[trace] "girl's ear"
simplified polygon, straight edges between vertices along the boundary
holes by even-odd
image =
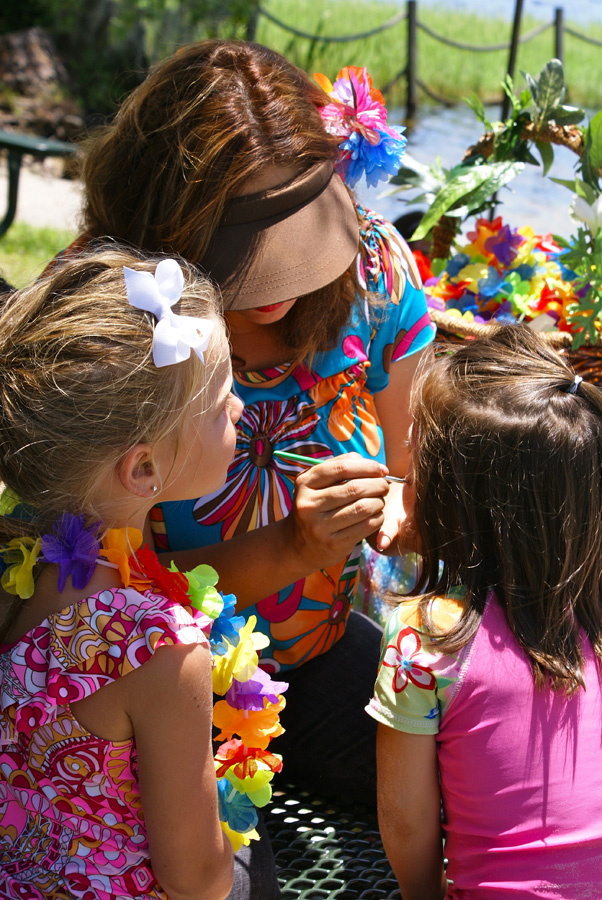
[[[121,461],[118,470],[118,475],[121,485],[129,492],[137,496],[148,498],[152,497],[159,491],[160,478],[155,465],[152,445],[146,444],[138,444],[129,451]]]

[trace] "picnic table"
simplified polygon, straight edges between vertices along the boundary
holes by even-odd
[[[302,791],[291,785],[275,785],[272,801],[264,811],[266,825],[274,852],[283,900],[401,900],[398,886],[385,854],[378,829],[376,813],[350,801],[346,804],[334,803],[317,795]]]
[[[27,154],[39,159],[43,159],[48,156],[61,157],[69,157],[77,151],[76,145],[56,140],[48,139],[33,135],[9,131],[0,129],[0,150],[7,150],[8,172],[8,195],[6,213],[0,223],[0,238],[6,232],[14,220],[16,212],[20,172],[23,156]]]

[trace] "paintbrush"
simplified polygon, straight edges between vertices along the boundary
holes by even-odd
[[[316,459],[285,451],[277,450],[273,451],[273,455],[286,459],[306,464],[309,466],[313,466],[325,461],[325,459]],[[407,479],[385,474],[384,478],[389,482],[402,483],[406,483]]]

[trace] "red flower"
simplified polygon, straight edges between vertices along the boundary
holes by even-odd
[[[152,583],[171,599],[185,606],[189,606],[188,587],[188,581],[183,573],[170,571],[160,563],[156,554],[147,545],[136,552],[136,556],[131,558],[131,565],[133,569],[137,569],[144,575],[149,578]]]

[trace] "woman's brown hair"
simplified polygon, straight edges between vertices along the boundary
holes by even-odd
[[[130,95],[117,114],[114,123],[99,131],[87,147],[83,176],[86,188],[84,223],[89,237],[111,236],[148,251],[174,252],[202,267],[203,256],[231,198],[244,192],[245,184],[271,166],[294,166],[304,170],[321,161],[337,159],[338,139],[326,133],[318,108],[329,102],[328,95],[303,72],[279,54],[263,46],[248,42],[212,40],[186,46],[152,69],[145,81]],[[360,288],[354,266],[347,273],[294,306],[280,326],[283,343],[303,360],[335,343]]]
[[[535,682],[571,692],[583,685],[580,627],[587,633],[598,659],[602,661],[602,392],[596,387],[583,381],[574,394],[575,374],[564,359],[527,328],[500,325],[486,338],[476,340],[438,361],[415,382],[413,402],[413,468],[416,494],[415,519],[425,561],[420,589],[441,595],[459,583],[467,587],[464,613],[453,629],[437,635],[428,611],[428,594],[421,603],[422,615],[441,648],[452,652],[465,644],[478,628],[489,590],[493,589],[507,616],[510,627],[531,660]]]

